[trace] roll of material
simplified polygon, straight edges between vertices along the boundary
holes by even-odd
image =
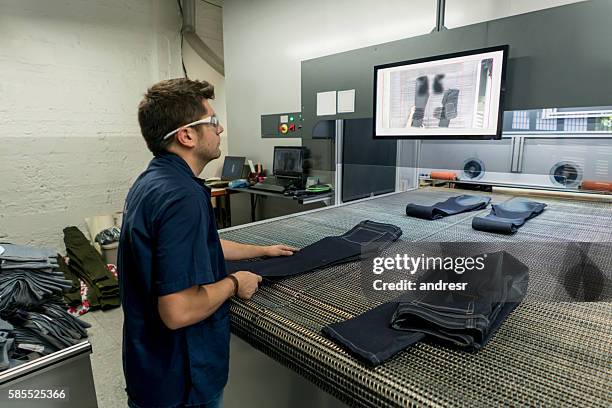
[[[604,191],[608,191],[612,192],[612,182],[608,182],[591,180],[584,180],[581,185],[581,189],[586,190]]]
[[[435,172],[431,172],[431,179],[446,180],[456,180],[458,175],[454,172],[453,172],[433,171]]]

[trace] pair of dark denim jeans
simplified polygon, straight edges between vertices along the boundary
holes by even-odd
[[[374,222],[367,220],[361,222],[343,235],[324,238],[301,249],[289,257],[277,257],[251,261],[226,261],[228,273],[244,270],[249,271],[270,279],[280,278],[297,275],[338,264],[357,261],[363,256],[376,253],[397,240],[402,234],[402,229],[393,225]]]
[[[426,276],[422,283],[435,283],[440,281],[450,283],[466,283],[465,290],[428,291],[419,299],[408,302],[401,302],[397,307],[391,319],[391,328],[398,330],[422,333],[442,342],[469,349],[481,349],[488,341],[507,316],[520,302],[526,294],[528,283],[528,268],[506,251],[487,254],[482,271],[474,270],[458,274],[453,271],[436,270]]]
[[[481,349],[490,339],[510,313],[521,301],[526,294],[528,282],[528,268],[510,254],[504,251],[486,254],[483,270],[466,271],[462,274],[440,269],[428,271],[418,285],[438,282],[455,283],[467,283],[464,291],[453,291],[449,290],[406,293],[393,301],[383,304],[352,319],[328,325],[322,329],[322,333],[343,347],[361,361],[374,366],[383,363],[397,353],[425,339],[470,350]]]
[[[474,217],[472,221],[472,227],[477,230],[496,233],[513,234],[528,220],[537,216],[544,211],[546,204],[527,200],[514,199],[498,205],[492,205],[491,213],[483,217]]]
[[[470,211],[485,209],[491,200],[489,197],[466,195],[460,195],[462,196],[451,197],[444,201],[428,206],[410,203],[406,207],[406,213],[408,216],[431,220],[439,219],[448,216]]]

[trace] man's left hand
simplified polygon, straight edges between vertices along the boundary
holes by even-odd
[[[283,256],[288,256],[293,255],[294,252],[299,250],[296,248],[285,245],[279,244],[281,245],[277,245],[267,246],[263,247],[264,256],[272,257]]]

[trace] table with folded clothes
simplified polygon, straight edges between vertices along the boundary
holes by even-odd
[[[228,271],[250,270],[263,276],[265,281],[251,300],[232,299],[232,333],[352,406],[520,406],[611,406],[609,356],[612,340],[610,302],[572,302],[563,282],[550,280],[546,254],[561,247],[549,243],[587,237],[595,242],[612,241],[612,222],[609,205],[556,198],[515,197],[507,193],[459,192],[452,190],[429,188],[390,195],[220,231],[221,238],[260,245],[280,243],[302,248],[292,256],[227,263]],[[468,242],[497,250],[486,251],[488,263],[482,275],[441,276],[442,271],[432,270],[417,278],[423,282],[469,282],[470,291],[415,293],[366,291],[363,278],[368,266],[371,290],[371,256],[390,257],[397,253],[420,253],[430,243],[452,252]],[[504,209],[529,215],[501,214],[514,228],[499,228],[492,233],[473,227],[474,218],[484,218],[501,204]],[[362,247],[360,254],[343,238],[368,225],[391,232],[380,245],[366,237],[354,239]],[[608,249],[597,243],[597,256],[591,258],[602,272]],[[612,293],[607,285],[601,292],[605,300]],[[511,253],[503,251],[508,243],[516,245]],[[571,223],[563,222],[564,217],[573,217]],[[532,239],[542,244],[534,249]],[[540,294],[551,293],[541,300]]]
[[[86,329],[89,325],[68,313],[66,304],[63,298],[63,292],[71,289],[72,282],[66,279],[59,269],[58,255],[55,251],[48,249],[8,243],[0,243],[0,370],[8,369],[81,342],[87,337]]]

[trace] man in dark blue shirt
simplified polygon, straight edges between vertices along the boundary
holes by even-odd
[[[265,247],[240,244],[219,239],[213,214],[210,192],[198,177],[207,163],[220,156],[220,134],[224,131],[208,101],[214,97],[214,89],[208,82],[183,79],[161,81],[149,89],[139,107],[139,121],[143,137],[155,157],[130,189],[125,204],[118,259],[120,290],[124,316],[123,345],[123,362],[129,407],[217,407],[221,405],[223,391],[228,375],[230,325],[228,300],[233,294],[248,300],[257,290],[261,277],[246,270],[227,275],[224,259],[235,260],[263,256],[291,255],[295,249],[282,245]]]

